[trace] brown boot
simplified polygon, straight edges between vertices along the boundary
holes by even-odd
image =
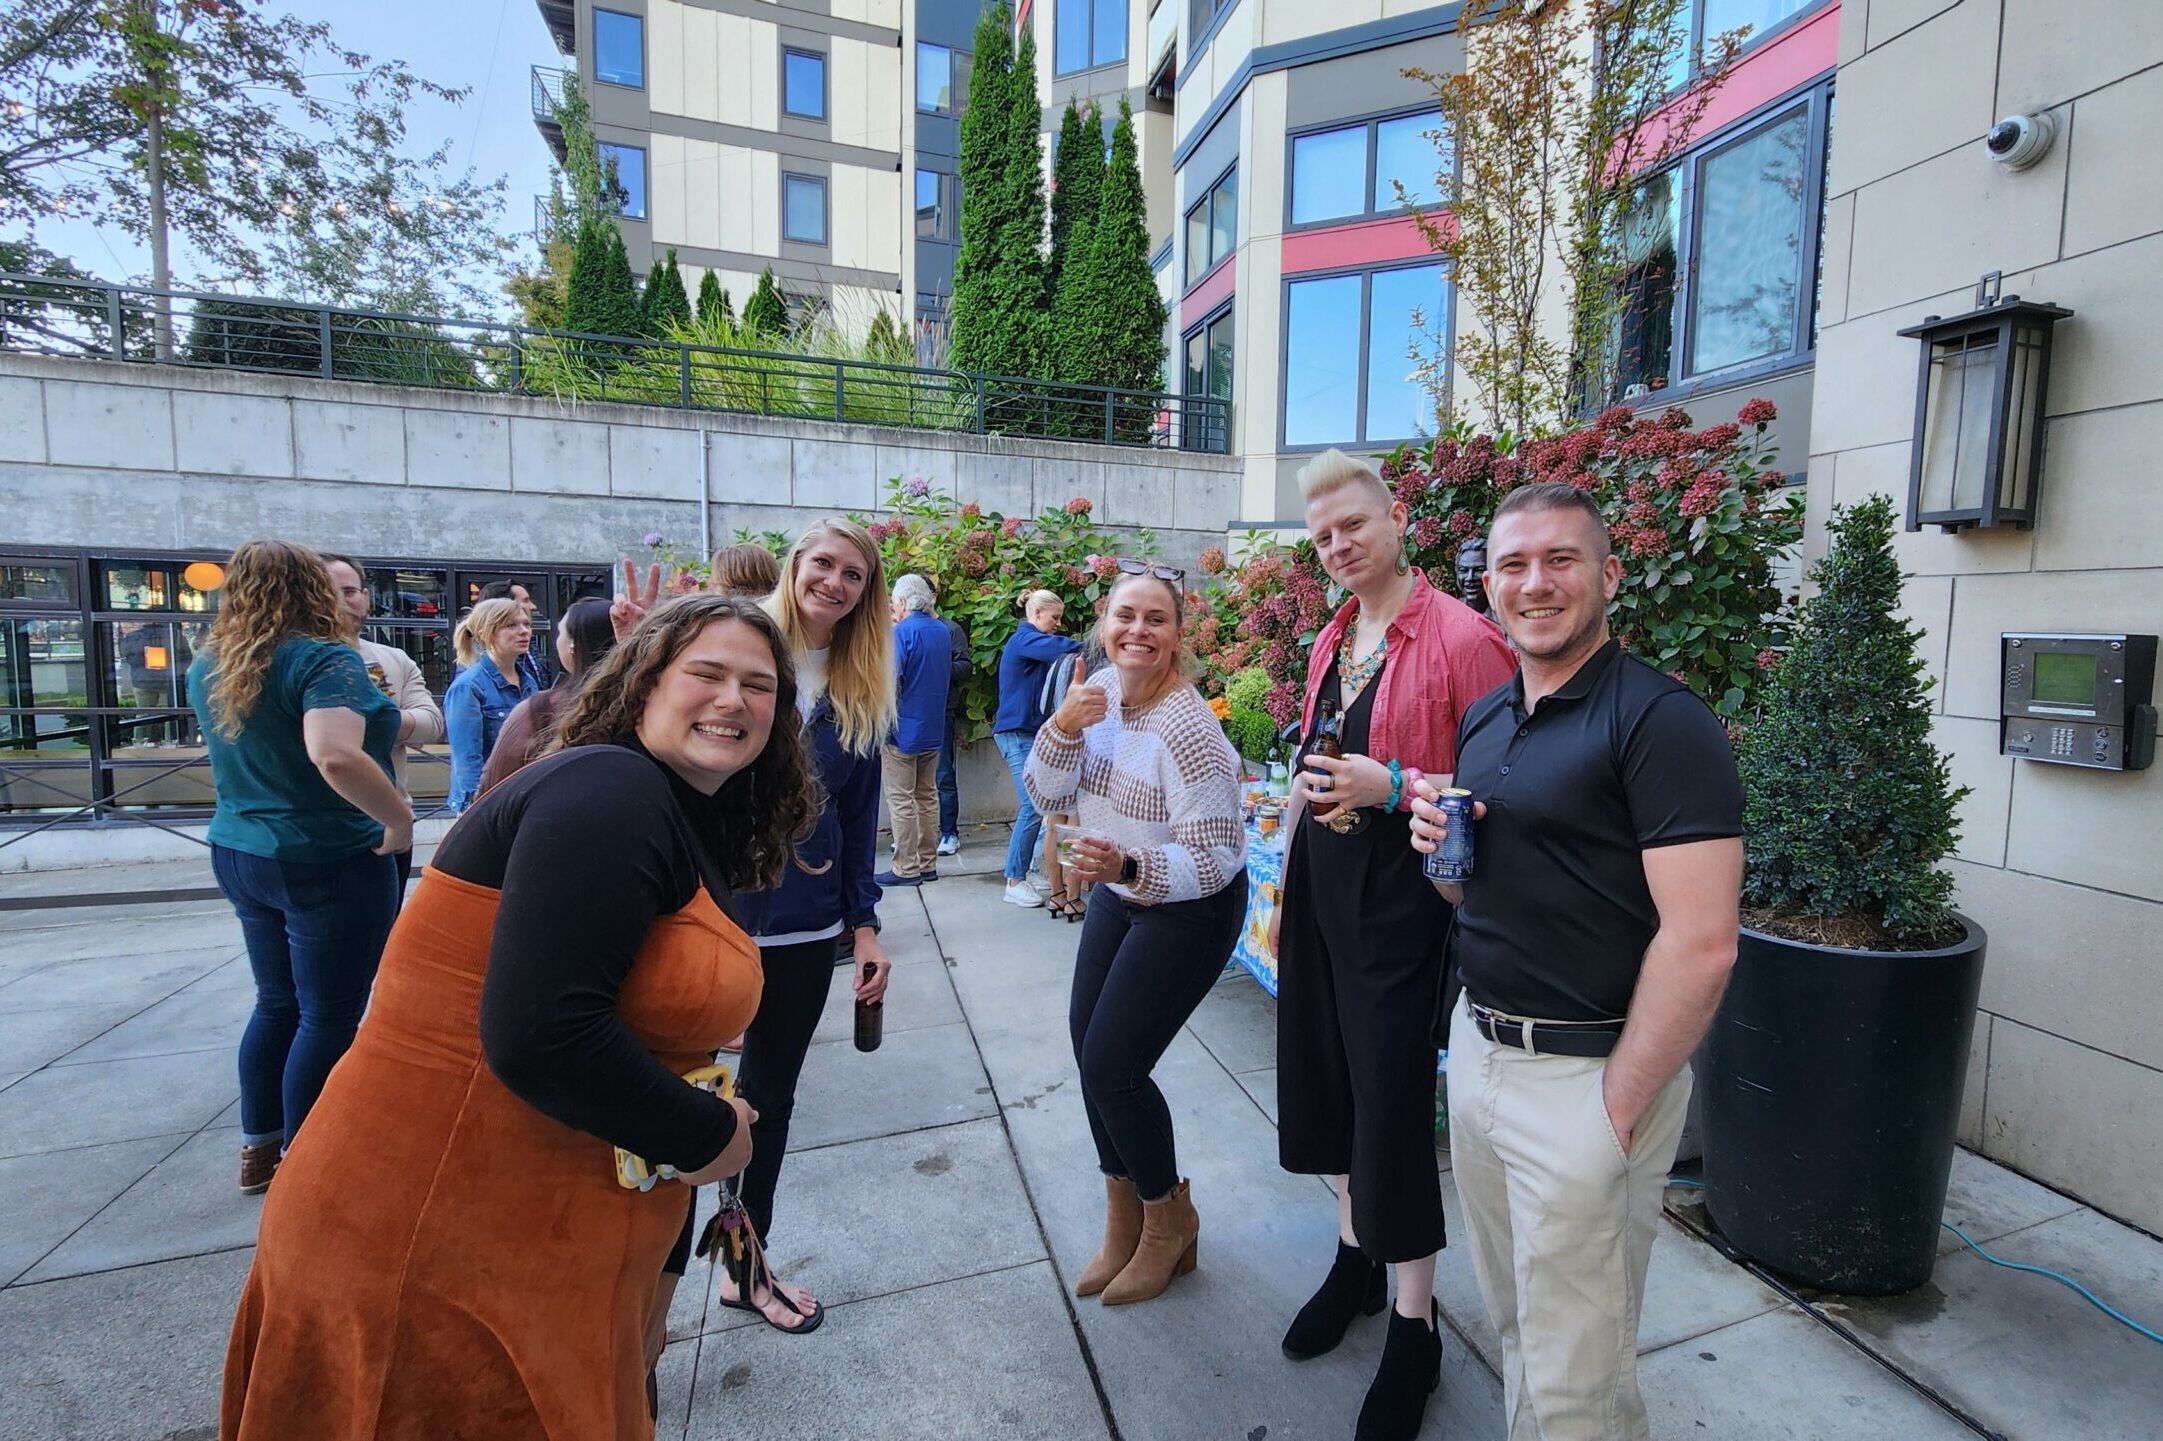
[[[1160,1201],[1144,1201],[1141,1239],[1132,1258],[1101,1295],[1103,1305],[1120,1305],[1152,1299],[1162,1294],[1172,1279],[1196,1269],[1199,1221],[1190,1197],[1188,1181],[1182,1179],[1171,1194]]]
[[[1134,1256],[1141,1237],[1143,1222],[1142,1205],[1132,1179],[1106,1176],[1105,1181],[1107,1209],[1105,1237],[1101,1248],[1085,1267],[1076,1283],[1076,1296],[1087,1297],[1101,1293]]]
[[[281,1159],[282,1143],[274,1141],[256,1145],[242,1145],[239,1172],[239,1187],[243,1194],[255,1195],[266,1191],[271,1184]]]

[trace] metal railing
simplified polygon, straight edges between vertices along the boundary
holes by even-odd
[[[556,111],[564,101],[566,71],[560,68],[535,65],[530,68],[530,104],[533,117],[551,124],[557,123]]]
[[[1229,453],[1229,402],[1222,399],[655,339],[536,329],[503,323],[412,315],[0,273],[0,350],[409,385],[435,389],[507,393],[930,430]]]

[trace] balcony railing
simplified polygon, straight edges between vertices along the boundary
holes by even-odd
[[[271,373],[473,392],[495,392],[909,428],[1228,453],[1229,402],[1221,399],[676,341],[536,329],[494,322],[420,316],[0,273],[0,350]]]
[[[556,123],[556,112],[563,102],[566,71],[561,68],[537,66],[530,67],[530,100],[533,117],[538,121],[552,124]]]

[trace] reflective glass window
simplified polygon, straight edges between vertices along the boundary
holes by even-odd
[[[643,219],[647,217],[646,153],[643,148],[601,141],[597,146],[604,167],[613,161],[615,186],[621,214],[628,218]]]
[[[783,109],[789,116],[819,120],[826,119],[826,56],[808,52],[789,50],[783,56]]]
[[[1235,170],[1219,182],[1211,197],[1211,255],[1213,264],[1230,255],[1236,244],[1236,215],[1237,175]]]
[[[1356,438],[1359,380],[1357,366],[1346,362],[1359,352],[1363,277],[1356,274],[1296,282],[1288,286],[1284,408],[1285,442],[1289,445],[1322,444]]]
[[[365,575],[371,592],[371,615],[375,617],[395,617],[430,620],[448,620],[448,574],[442,570],[370,566]]]
[[[0,708],[77,707],[90,705],[84,623],[77,618],[0,618]]]
[[[1127,0],[1057,0],[1054,21],[1055,73],[1062,75],[1123,62],[1127,54]]]
[[[1438,112],[1429,112],[1379,121],[1375,128],[1375,157],[1372,184],[1372,207],[1377,213],[1403,209],[1406,203],[1417,206],[1433,205],[1441,199],[1436,184],[1437,171],[1447,162],[1434,137],[1441,122]],[[1395,188],[1400,181],[1407,194],[1401,201]]]
[[[786,174],[783,178],[783,239],[794,242],[819,245],[827,244],[826,196],[828,186],[823,178]]]
[[[1680,223],[1679,172],[1668,171],[1648,178],[1639,186],[1623,216],[1620,232],[1624,266],[1618,281],[1617,309],[1610,325],[1610,349],[1615,392],[1608,399],[1631,399],[1667,385],[1670,373],[1679,269]]]
[[[1367,126],[1352,127],[1297,136],[1292,143],[1292,222],[1302,224],[1361,214],[1365,207],[1364,178],[1368,138]]]
[[[0,563],[0,602],[18,602],[48,604],[74,604],[76,600],[76,572],[73,564],[22,561]]]
[[[644,22],[641,16],[597,8],[594,12],[595,72],[597,80],[605,83],[636,88],[644,87]]]
[[[1806,216],[1808,110],[1800,109],[1705,160],[1700,171],[1697,259],[1693,304],[1692,373],[1707,372],[1796,348]]]
[[[1426,384],[1414,373],[1420,362],[1413,357],[1430,351],[1438,339],[1448,337],[1448,294],[1440,264],[1374,271],[1369,282],[1367,340],[1364,371],[1366,390],[1362,437],[1367,442],[1408,439],[1434,433],[1436,426],[1435,404]]]
[[[95,703],[127,708],[128,714],[106,717],[108,753],[117,757],[132,750],[161,749],[198,741],[186,685],[187,671],[209,630],[206,621],[179,622],[162,620],[100,622],[104,651],[111,668],[111,691]]]
[[[1127,0],[1092,0],[1092,63],[1098,67],[1123,62],[1127,55]]]
[[[954,53],[948,47],[920,41],[917,46],[917,109],[931,113],[950,114],[959,108],[954,104],[953,81],[955,69]]]

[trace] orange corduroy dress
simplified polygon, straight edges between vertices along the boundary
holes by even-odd
[[[547,1117],[505,1089],[480,1054],[479,1005],[499,893],[431,868],[398,922],[386,949],[370,1010],[349,1053],[338,1064],[272,1185],[226,1357],[220,1435],[227,1441],[628,1441],[653,1435],[645,1393],[644,1328],[662,1265],[683,1223],[692,1190],[665,1180],[642,1194],[616,1184],[611,1144]],[[756,947],[701,888],[683,909],[655,921],[617,997],[617,1016],[665,1064],[681,1073],[698,1066],[753,1018],[763,983]]]

